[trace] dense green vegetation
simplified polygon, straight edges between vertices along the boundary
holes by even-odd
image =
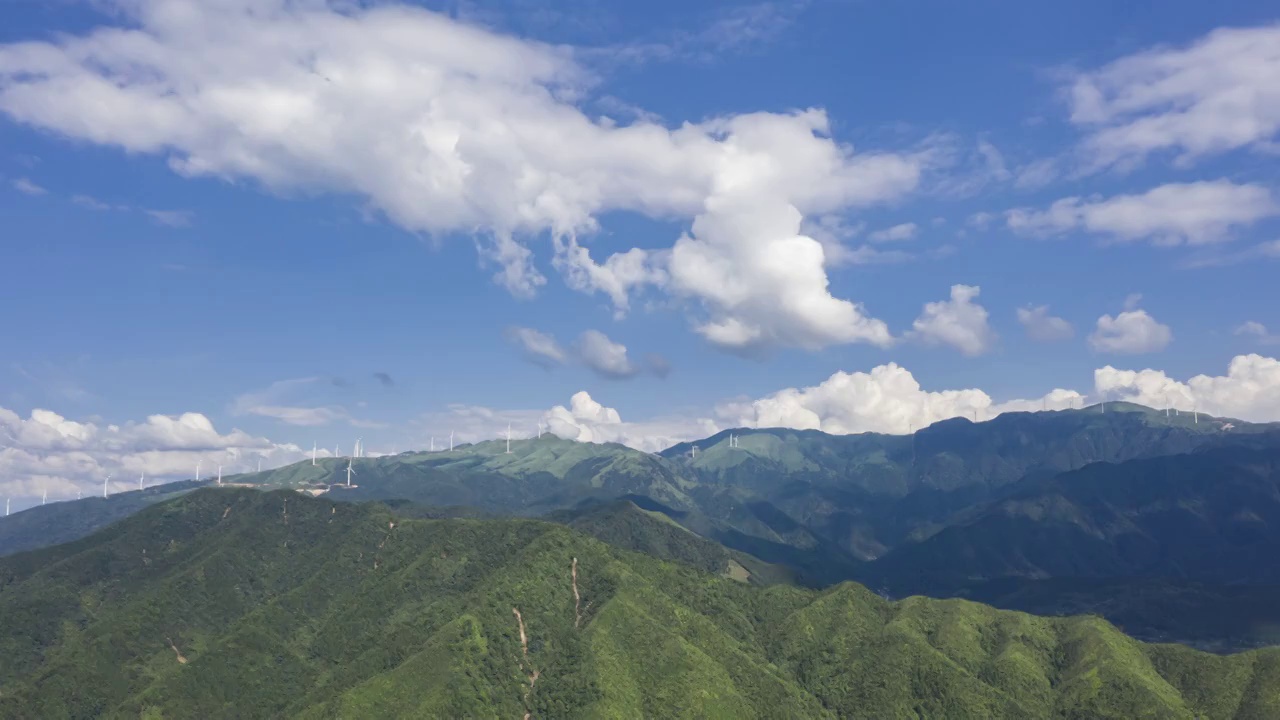
[[[730,447],[727,432],[698,442],[696,459],[687,443],[654,456],[614,444],[576,443],[548,435],[538,439],[483,443],[438,452],[355,459],[353,485],[346,487],[346,459],[324,459],[227,479],[260,488],[291,488],[337,500],[394,503],[399,514],[424,518],[538,516],[571,525],[608,543],[762,583],[785,581],[818,588],[855,578],[886,594],[972,597],[1000,606],[1048,614],[1094,611],[1140,636],[1192,641],[1214,647],[1245,647],[1272,640],[1280,619],[1274,558],[1280,530],[1275,474],[1280,437],[1276,427],[1173,414],[1112,402],[1105,414],[1099,409],[1007,414],[981,424],[954,418],[905,437],[870,434],[834,436],[815,431],[738,430],[739,447]],[[0,518],[0,555],[82,537],[194,483],[185,483],[110,498],[58,503]]]
[[[854,583],[815,592],[786,585],[755,586],[609,546],[569,527],[535,520],[407,519],[385,506],[338,504],[289,492],[209,488],[154,506],[87,539],[0,559],[0,717],[520,717],[883,717],[1268,718],[1280,716],[1280,649],[1220,657],[1173,646],[1143,645],[1096,618],[1039,618],[962,601],[915,598],[890,603]]]
[[[1273,561],[1280,553],[1280,449],[1255,450],[1235,447],[1114,464],[1099,463],[1040,482],[1024,483],[1016,493],[966,516],[921,543],[903,545],[868,569],[868,576],[901,592],[947,592],[975,581],[1004,577],[1097,577],[1159,576],[1228,584],[1243,583],[1280,584],[1280,566]]]

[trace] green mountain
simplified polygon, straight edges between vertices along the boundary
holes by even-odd
[[[565,526],[530,520],[415,519],[398,516],[385,506],[340,504],[291,492],[208,488],[153,506],[87,539],[0,559],[0,717],[53,717],[698,717],[1269,718],[1280,716],[1280,649],[1220,657],[1180,647],[1141,644],[1096,617],[1042,619],[959,600],[912,598],[892,604],[850,582],[819,592],[782,585],[759,587],[615,548]]]
[[[1098,405],[1081,410],[1004,414],[977,424],[961,417],[940,422],[907,436],[890,436],[871,433],[835,436],[816,431],[752,430],[726,432],[696,443],[677,445],[661,454],[695,476],[702,490],[694,493],[706,513],[747,496],[790,518],[811,533],[864,560],[875,559],[904,542],[923,539],[945,526],[957,513],[1000,496],[1018,482],[1049,477],[1096,462],[1111,462],[1184,453],[1219,444],[1275,446],[1280,442],[1280,426],[1252,424],[1202,415],[1172,415],[1131,403],[1108,403],[1104,413]],[[729,434],[739,436],[738,447],[729,447]]]
[[[974,511],[922,542],[900,546],[864,570],[864,576],[873,583],[885,583],[896,592],[948,593],[971,582],[1008,577],[1036,578],[1157,576],[1223,584],[1280,584],[1280,567],[1273,560],[1280,555],[1280,449],[1257,450],[1229,447],[1119,463],[1098,463],[1042,481],[1021,484],[1015,494]]]
[[[158,502],[164,501],[206,485],[208,482],[183,481],[150,487],[144,490],[119,493],[105,498],[93,497],[38,506],[0,518],[0,556],[60,544],[81,538]]]

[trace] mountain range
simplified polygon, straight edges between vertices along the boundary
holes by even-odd
[[[781,582],[760,585],[616,547],[563,524],[516,518],[420,518],[377,503],[341,503],[288,490],[204,488],[155,504],[84,539],[0,559],[0,716],[9,717],[586,717],[701,717],[1268,718],[1280,716],[1280,648],[1216,656],[1176,645],[1149,645],[1131,639],[1097,617],[1041,618],[964,601],[914,597],[891,603],[853,582],[814,591]],[[609,517],[622,514],[641,539],[651,524],[669,524],[631,502],[596,504],[571,519],[627,536]],[[697,558],[710,545],[680,528],[663,541],[671,552]]]
[[[346,485],[348,459],[322,459],[225,479],[226,484],[297,491],[348,502],[395,501],[397,512],[435,517],[542,517],[636,549],[683,562],[694,538],[717,550],[692,564],[717,573],[730,559],[751,576],[819,588],[855,578],[887,596],[966,597],[1004,607],[1045,614],[1093,612],[1112,618],[1136,637],[1178,640],[1226,650],[1275,642],[1280,621],[1280,581],[1272,562],[1280,532],[1276,471],[1280,450],[1280,426],[1160,411],[1123,402],[1078,410],[1005,414],[981,424],[954,418],[907,435],[841,435],[778,429],[728,431],[652,455],[614,444],[579,443],[547,435],[540,438],[460,446],[453,451],[352,459],[351,486]],[[199,485],[188,483],[40,507],[0,520],[0,555],[71,540]],[[666,523],[660,533],[647,521],[643,538],[626,538],[639,513]]]

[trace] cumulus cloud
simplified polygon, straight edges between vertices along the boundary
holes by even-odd
[[[914,223],[909,222],[900,224],[881,230],[870,233],[868,239],[874,242],[891,242],[909,240],[915,237],[918,231],[918,226]]]
[[[504,331],[508,341],[518,346],[527,360],[535,364],[548,368],[564,363],[567,358],[566,354],[554,337],[532,328],[513,326]]]
[[[1158,322],[1143,309],[1129,309],[1114,316],[1106,315],[1099,317],[1095,331],[1089,337],[1090,346],[1095,350],[1101,352],[1127,354],[1137,354],[1161,351],[1172,341],[1173,336],[1169,327]]]
[[[1094,169],[1115,165],[1135,165],[1154,153],[1173,153],[1183,165],[1204,156],[1240,148],[1273,151],[1280,122],[1280,58],[1280,23],[1258,27],[1218,29],[1186,46],[1160,48],[1125,57],[1099,69],[1074,76],[1068,89],[1072,122],[1088,130],[1082,148],[1086,163]]]
[[[644,422],[624,422],[617,410],[603,405],[595,400],[584,390],[572,395],[568,406],[558,405],[545,413],[543,419],[550,431],[562,438],[597,443],[616,442],[647,452],[655,452],[685,441],[702,438],[717,433],[721,428],[710,418],[659,418]]]
[[[624,421],[619,412],[596,401],[586,392],[575,393],[568,405],[558,405],[547,411],[525,410],[504,411],[460,405],[432,420],[438,438],[454,427],[466,441],[504,437],[508,422],[513,424],[513,437],[532,437],[540,424],[561,437],[588,442],[617,442],[646,451],[656,451],[681,442],[702,438],[731,427],[815,429],[834,434],[873,432],[901,434],[916,431],[938,421],[959,417],[983,422],[1004,413],[1080,408],[1099,399],[1126,400],[1162,409],[1168,403],[1173,407],[1257,421],[1280,420],[1280,361],[1255,355],[1236,356],[1226,377],[1197,376],[1183,384],[1156,370],[1118,370],[1110,365],[1095,371],[1094,389],[1088,394],[1059,387],[1038,398],[1014,399],[998,402],[981,389],[925,390],[908,370],[894,363],[878,366],[867,372],[837,372],[816,386],[787,388],[756,399],[735,399],[718,404],[712,412],[663,417],[642,421]]]
[[[1266,326],[1261,323],[1254,321],[1248,321],[1243,323],[1234,330],[1234,334],[1251,337],[1255,339],[1259,344],[1268,345],[1273,345],[1280,344],[1280,335],[1276,335],[1270,332]]]
[[[1196,410],[1200,412],[1258,422],[1268,422],[1280,419],[1280,360],[1254,354],[1237,356],[1231,360],[1226,376],[1197,375],[1184,382],[1174,380],[1161,370],[1145,369],[1140,371],[1120,370],[1110,366],[1095,370],[1095,387],[1100,396],[1139,403],[1158,408],[1168,406],[1187,411]]]
[[[1228,180],[1165,184],[1140,195],[1121,195],[1106,199],[1097,196],[1088,198],[1072,197],[1060,199],[1044,210],[1021,208],[1005,212],[1007,226],[1017,233],[1034,236],[1052,236],[1074,231],[1081,231],[1104,235],[1119,241],[1147,240],[1159,245],[1205,245],[1230,240],[1233,230],[1279,214],[1280,209],[1270,189],[1256,184],[1236,184]]]
[[[908,433],[952,416],[986,421],[1001,413],[1015,410],[1062,409],[1078,406],[1082,400],[1081,394],[1067,390],[1055,390],[1043,398],[996,403],[981,389],[926,391],[909,371],[894,363],[875,367],[870,372],[836,373],[818,385],[802,388],[788,388],[756,400],[725,403],[718,408],[718,414],[728,426],[816,429],[835,434],[867,432]]]
[[[1050,314],[1048,306],[1040,306],[1016,309],[1017,319],[1031,339],[1041,342],[1055,342],[1069,339],[1074,336],[1074,329],[1070,323],[1064,319]]]
[[[295,445],[275,442],[234,429],[221,434],[207,417],[199,413],[185,413],[178,416],[152,415],[145,420],[118,425],[70,420],[50,410],[36,409],[25,419],[4,407],[0,410],[0,494],[15,497],[36,497],[47,491],[52,499],[70,499],[78,493],[99,493],[106,475],[113,475],[109,488],[113,492],[137,488],[138,477],[145,474],[148,484],[194,477],[196,463],[202,463],[206,478],[221,463],[226,474],[255,470],[259,459],[266,468],[304,459],[310,455]]]
[[[998,337],[988,324],[988,311],[974,301],[980,293],[980,287],[957,284],[952,286],[950,300],[926,303],[920,316],[914,321],[911,336],[929,344],[944,344],[954,347],[966,356],[977,356],[989,351]]]
[[[614,379],[624,379],[632,377],[639,372],[639,368],[629,360],[626,346],[612,341],[604,334],[595,330],[587,330],[579,337],[576,348],[579,357],[587,367],[603,377]]]
[[[0,110],[17,121],[89,142],[165,156],[178,174],[253,181],[273,191],[331,193],[361,197],[392,222],[419,233],[473,233],[486,262],[497,265],[495,279],[518,295],[529,296],[546,282],[529,241],[550,234],[554,264],[573,289],[607,295],[618,313],[627,311],[632,294],[648,289],[686,300],[700,314],[694,328],[714,344],[743,352],[774,344],[813,348],[856,342],[889,345],[889,331],[855,302],[830,294],[824,245],[800,230],[805,217],[839,213],[901,197],[917,187],[931,154],[860,152],[830,137],[828,117],[820,110],[732,115],[669,127],[642,115],[629,125],[587,115],[593,79],[574,51],[506,36],[418,8],[382,3],[340,11],[322,2],[135,0],[119,5],[128,26],[97,29],[82,35],[0,46]],[[692,221],[687,232],[669,248],[628,250],[595,260],[586,247],[600,215],[627,210],[662,220]]]

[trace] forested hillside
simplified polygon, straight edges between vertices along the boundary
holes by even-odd
[[[530,520],[412,519],[383,506],[339,504],[290,492],[207,488],[150,508],[88,539],[0,559],[0,715],[7,717],[399,717],[460,716],[895,717],[1160,717],[1271,718],[1280,714],[1280,650],[1219,657],[1172,646],[1144,646],[1097,618],[1044,619],[956,600],[909,599],[891,603],[850,582],[819,592],[780,584],[763,588],[612,547],[561,525]]]

